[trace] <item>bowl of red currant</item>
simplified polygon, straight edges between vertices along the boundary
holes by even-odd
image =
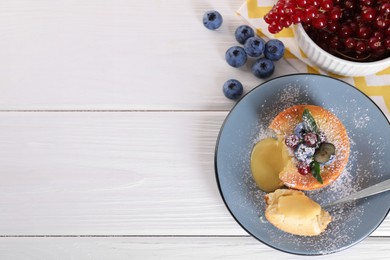
[[[279,0],[265,16],[264,20],[268,25],[269,32],[275,34],[288,27],[293,26],[298,45],[312,63],[324,70],[343,76],[364,76],[376,73],[390,66],[390,0]]]

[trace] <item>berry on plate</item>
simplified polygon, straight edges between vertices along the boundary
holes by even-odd
[[[319,148],[320,149],[317,149],[314,155],[314,160],[320,163],[324,163],[330,160],[331,156],[334,155],[335,155],[335,147],[333,144],[329,143],[322,143]]]
[[[317,134],[313,133],[314,132],[310,132],[304,135],[304,142],[307,146],[311,147],[315,147],[317,143],[318,139]]]
[[[291,134],[291,135],[286,136],[285,140],[285,144],[289,147],[294,149],[300,142],[300,138],[296,135],[295,134]]]
[[[298,172],[302,175],[308,175],[310,172],[310,165],[306,162],[301,161],[299,162],[298,162],[297,166]]]
[[[300,138],[301,139],[303,139],[303,135],[305,134],[305,127],[303,122],[301,122],[298,124],[297,125],[294,130],[294,134]]]
[[[315,148],[314,147],[310,147],[305,144],[301,143],[303,144],[299,144],[297,148],[294,153],[295,154],[295,158],[299,161],[308,162],[312,161],[312,158],[315,152]]]
[[[226,97],[230,99],[235,100],[242,96],[243,91],[243,87],[241,83],[237,80],[235,79],[231,79],[227,81],[226,81],[223,86],[223,92]]]
[[[206,28],[212,30],[214,30],[220,27],[223,21],[223,19],[221,15],[218,11],[212,10],[204,13],[203,18],[203,23]]]
[[[227,63],[233,67],[239,67],[245,64],[247,60],[247,55],[244,49],[245,48],[243,48],[239,46],[233,46],[228,49],[225,54],[225,58],[227,62]]]

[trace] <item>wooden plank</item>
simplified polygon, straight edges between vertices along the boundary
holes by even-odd
[[[109,112],[101,113],[87,112],[83,113],[67,112],[47,113],[19,112],[2,112],[0,116],[0,189],[2,193],[0,197],[0,235],[247,235],[232,218],[222,202],[215,179],[213,157],[216,138],[227,112],[149,112],[117,113]],[[390,218],[388,218],[373,235],[378,236],[390,236]]]
[[[117,110],[204,109],[230,109],[234,103],[223,97],[222,90],[223,83],[230,78],[236,78],[242,81],[247,92],[265,80],[256,79],[250,72],[250,61],[245,69],[236,69],[229,66],[224,59],[225,51],[231,46],[239,44],[234,40],[234,29],[244,21],[235,13],[243,1],[221,1],[215,2],[173,0],[169,1],[148,1],[147,5],[143,1],[105,0],[80,0],[76,1],[62,0],[53,1],[47,0],[13,0],[0,3],[0,84],[1,88],[0,110],[48,110],[52,109],[69,110]],[[202,23],[202,14],[209,9],[218,9],[224,17],[223,27],[216,31],[207,30]],[[298,72],[283,60],[277,62],[275,76]]]
[[[122,237],[88,238],[84,237],[78,238],[57,238],[44,237],[40,238],[0,238],[0,259],[57,259],[113,259],[207,259],[267,259],[269,258],[277,260],[288,259],[295,260],[302,259],[302,256],[291,255],[272,249],[250,237]],[[318,256],[318,259],[344,259],[346,260],[365,259],[369,260],[374,259],[382,260],[387,259],[390,254],[390,238],[368,238],[359,244],[340,252],[324,256]]]

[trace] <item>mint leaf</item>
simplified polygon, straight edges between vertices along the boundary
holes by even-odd
[[[314,178],[315,177],[319,183],[323,184],[323,182],[320,172],[320,164],[316,161],[312,161],[310,164],[310,170]]]
[[[304,109],[302,116],[302,120],[305,127],[305,129],[307,132],[311,132],[318,133],[318,128],[315,120],[308,109]]]

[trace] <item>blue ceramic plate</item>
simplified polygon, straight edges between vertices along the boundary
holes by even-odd
[[[333,253],[345,249],[358,243],[371,234],[386,217],[389,211],[390,197],[390,192],[384,193],[329,209],[333,219],[326,230],[321,235],[313,237],[305,237],[288,234],[277,229],[266,220],[264,214],[265,209],[264,192],[258,189],[252,177],[250,169],[250,157],[253,146],[256,142],[269,135],[267,128],[271,120],[285,108],[298,104],[309,104],[321,106],[333,112],[345,124],[351,143],[351,154],[346,168],[340,177],[328,187],[316,191],[304,192],[310,197],[322,205],[345,196],[351,193],[390,178],[390,165],[388,161],[390,153],[390,128],[389,121],[377,106],[364,94],[354,87],[339,80],[326,76],[307,74],[297,74],[276,78],[262,84],[251,91],[240,100],[228,115],[221,129],[216,146],[215,157],[215,170],[220,192],[227,207],[235,219],[247,232],[260,241],[272,247],[288,253],[303,255],[316,255]]]

